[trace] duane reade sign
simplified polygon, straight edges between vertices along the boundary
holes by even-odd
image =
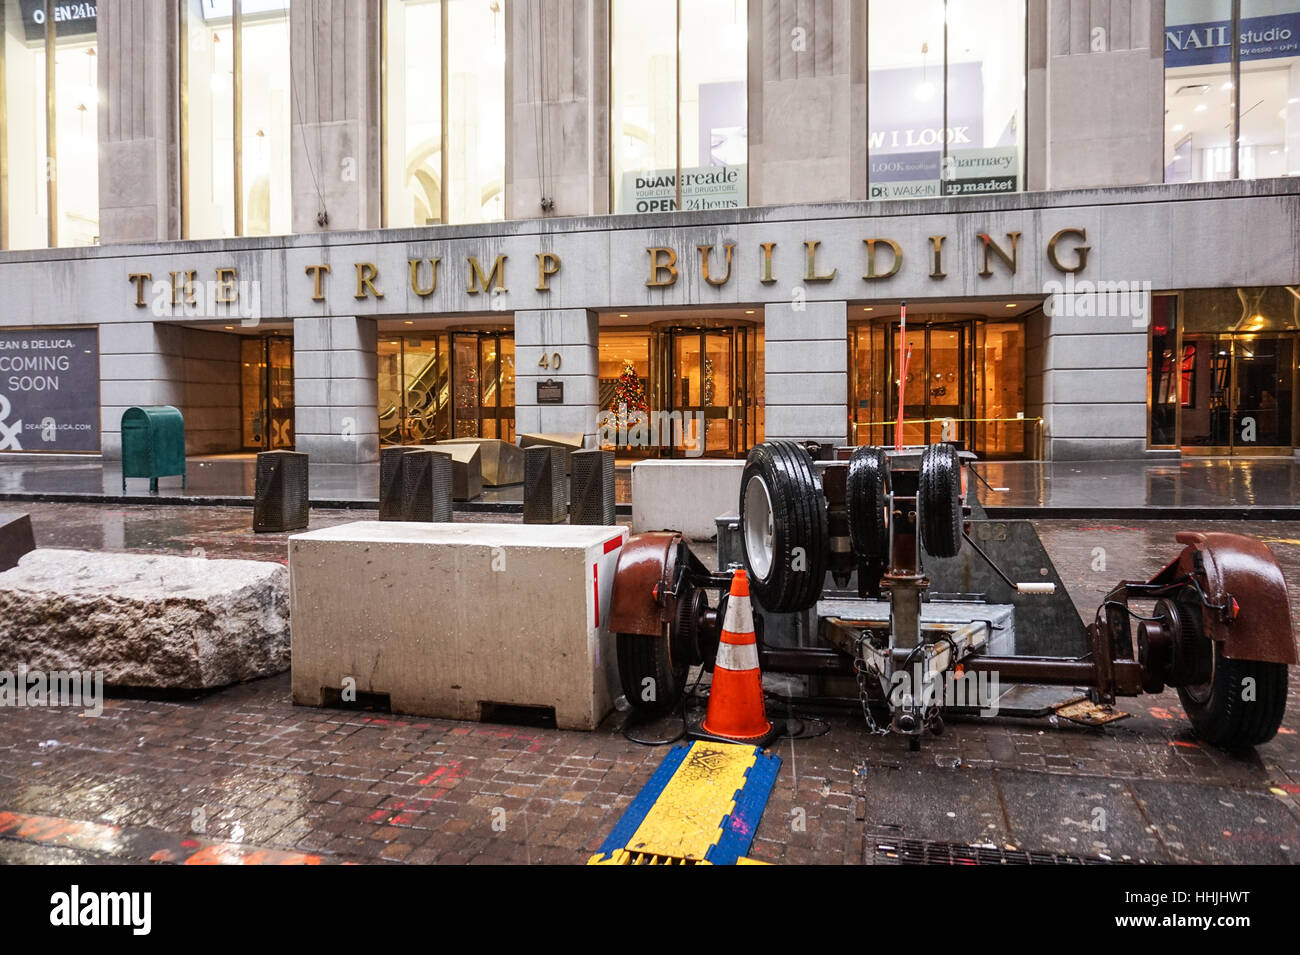
[[[747,206],[747,171],[745,165],[715,165],[681,169],[681,192],[682,210],[731,209]],[[659,170],[624,174],[619,213],[637,213],[671,211],[676,210],[677,174],[675,170]]]
[[[100,451],[99,351],[97,329],[69,329],[52,328],[16,331],[0,330],[0,451]]]

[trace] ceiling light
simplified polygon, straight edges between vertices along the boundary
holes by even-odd
[[[1175,124],[1172,128],[1172,132],[1179,132],[1183,131],[1185,127],[1183,124],[1179,123],[1180,124]]]
[[[865,312],[869,312],[873,311],[873,307],[864,307],[863,309]]]
[[[1013,309],[1017,307],[1017,303],[1008,303],[1005,307],[1009,309]]]
[[[745,311],[745,314],[750,315],[754,314],[756,310],[750,309]]]
[[[626,318],[628,317],[628,313],[620,313],[619,316],[621,318]]]
[[[412,325],[415,323],[414,322],[409,320],[404,322],[404,324],[408,325]]]
[[[1195,106],[1195,111],[1200,112],[1206,111],[1208,107],[1205,103],[1200,103]]]

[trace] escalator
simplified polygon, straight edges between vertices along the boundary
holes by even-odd
[[[406,336],[379,342],[379,435],[381,445],[406,444],[427,444],[452,438],[481,437],[514,441],[514,352],[512,336],[498,332],[456,332],[422,337]]]
[[[450,372],[446,352],[435,352],[427,357],[405,384],[402,394],[388,390],[380,396],[379,427],[381,444],[419,444],[430,443],[450,437],[448,417],[450,397]]]

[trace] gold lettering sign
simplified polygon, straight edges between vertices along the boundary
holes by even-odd
[[[136,307],[146,307],[146,302],[144,298],[144,289],[145,283],[152,280],[152,274],[148,272],[129,273],[128,280],[136,285],[136,299],[135,303]]]
[[[1086,241],[1086,230],[1082,228],[1064,228],[1055,233],[1049,241],[1047,248],[1047,254],[1050,264],[1062,273],[1077,273],[1085,268],[1091,247],[1086,245],[1076,246],[1074,250],[1076,255],[1075,266],[1067,267],[1060,261],[1057,251],[1057,246],[1061,239],[1067,236],[1076,236],[1082,241]]]
[[[891,277],[899,272],[903,261],[903,251],[895,241],[888,239],[869,238],[863,240],[867,247],[867,270],[863,277],[866,280],[877,280]],[[884,243],[892,252],[892,265],[888,272],[879,273],[876,268],[876,243]]]
[[[676,267],[677,255],[673,249],[665,247],[647,247],[650,258],[650,274],[648,279],[645,283],[647,287],[664,287],[673,285],[677,281],[678,273]],[[668,272],[668,277],[662,280],[658,277],[661,272]]]
[[[760,244],[763,254],[763,262],[762,275],[759,281],[763,284],[773,284],[776,280],[772,273],[772,251],[776,244],[775,242],[768,242]]]
[[[538,279],[535,291],[550,291],[549,278],[559,272],[562,264],[560,256],[553,252],[535,253],[538,260]]]
[[[195,291],[193,283],[197,275],[197,270],[187,270],[183,272],[174,271],[170,272],[172,287],[171,305],[195,305],[194,293]],[[184,275],[184,282],[178,282],[178,275]]]
[[[701,257],[702,276],[709,285],[719,287],[725,285],[731,276],[733,252],[735,247],[733,243],[724,245],[725,255],[726,274],[721,279],[710,276],[710,257],[713,249],[712,245],[702,245],[697,247]]]
[[[982,277],[987,278],[993,274],[990,263],[990,254],[995,255],[1010,271],[1014,275],[1017,269],[1018,242],[1021,235],[1019,231],[1006,233],[1011,247],[1009,254],[1002,248],[986,233],[978,233],[978,238],[983,242],[983,266],[978,274]]]
[[[378,276],[377,267],[372,263],[356,263],[356,292],[354,297],[359,300],[364,299],[371,295],[377,299],[383,299],[383,294],[374,286],[374,281]]]
[[[237,269],[233,267],[218,267],[216,271],[216,281],[215,302],[219,304],[234,304],[238,301]]]
[[[435,257],[427,260],[432,268],[430,284],[426,287],[420,286],[419,274],[424,260],[418,259],[409,259],[410,283],[412,292],[423,299],[435,293],[437,287],[439,258]]]
[[[828,274],[818,274],[816,270],[816,252],[821,240],[804,241],[807,252],[807,266],[804,280],[809,282],[814,281],[831,281],[835,276],[838,270],[834,267]]]
[[[504,292],[508,290],[505,285],[505,265],[507,255],[498,255],[489,274],[485,276],[477,257],[470,255],[467,259],[469,271],[469,283],[466,294],[476,295],[481,291],[488,291],[490,286],[495,282],[497,290]]]
[[[941,279],[946,277],[942,263],[942,253],[943,243],[946,238],[945,235],[929,236],[932,252],[932,269],[929,276],[933,279]]]
[[[313,277],[313,289],[312,300],[318,302],[324,301],[324,296],[322,288],[322,273],[329,273],[331,270],[331,266],[327,264],[318,264],[305,266],[305,273]]]

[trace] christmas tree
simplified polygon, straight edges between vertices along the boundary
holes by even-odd
[[[647,419],[648,405],[643,384],[632,361],[625,361],[624,368],[616,382],[614,395],[608,410],[616,416],[617,426],[621,429],[631,430],[645,423]]]

